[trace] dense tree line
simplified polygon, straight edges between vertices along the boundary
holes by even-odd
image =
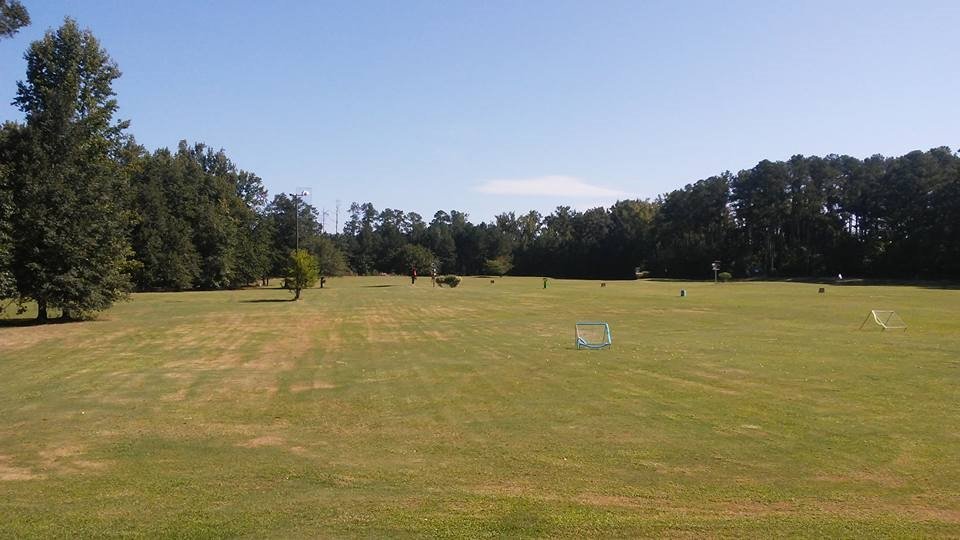
[[[0,310],[35,301],[40,321],[48,318],[49,309],[58,310],[62,318],[74,319],[106,308],[132,290],[224,289],[243,286],[285,274],[296,246],[317,260],[318,269],[331,276],[349,271],[344,255],[318,227],[316,210],[296,196],[278,195],[268,203],[266,189],[257,174],[237,168],[223,151],[181,141],[175,152],[164,148],[149,153],[127,133],[128,122],[114,119],[118,107],[111,85],[121,72],[91,33],[68,18],[62,26],[31,45],[26,54],[27,72],[13,101],[26,117],[22,123],[6,122],[0,129]],[[11,34],[30,20],[18,2],[0,5],[4,34]]]
[[[394,209],[377,210],[371,203],[353,203],[342,231],[323,231],[315,208],[296,194],[275,194],[271,200],[260,176],[237,167],[225,154],[201,143],[180,142],[177,148],[149,151],[135,142],[125,121],[115,120],[117,105],[111,85],[121,72],[93,36],[68,18],[62,26],[31,45],[26,54],[27,72],[13,100],[26,117],[22,123],[7,122],[0,129],[0,308],[35,301],[42,320],[53,308],[69,319],[104,309],[133,290],[224,289],[269,282],[271,277],[290,277],[294,267],[305,284],[315,271],[319,275],[427,272],[599,278],[634,277],[638,270],[653,276],[698,278],[709,277],[713,260],[736,276],[824,276],[838,273],[891,278],[960,278],[960,156],[945,147],[898,157],[799,156],[701,180],[652,200],[622,200],[608,207],[577,211],[562,205],[549,215],[504,213],[475,225],[463,211],[437,211],[428,222],[420,214]],[[4,36],[30,21],[18,4],[0,2]]]
[[[712,275],[711,262],[720,261],[722,268],[740,277],[830,276],[839,273],[880,278],[960,279],[960,156],[944,147],[893,158],[875,156],[862,160],[848,156],[796,157],[784,162],[761,161],[754,168],[704,179],[652,200],[627,200],[581,212],[562,206],[546,217],[532,211],[519,217],[513,213],[500,214],[490,223],[471,224],[463,212],[438,212],[428,225],[416,214],[388,209],[378,213],[371,204],[354,205],[340,242],[355,272],[387,271],[400,272],[411,265],[399,256],[407,243],[431,250],[441,272],[472,274],[485,272],[500,274],[505,267],[515,274],[594,278],[633,277],[637,269],[662,277],[704,278]]]

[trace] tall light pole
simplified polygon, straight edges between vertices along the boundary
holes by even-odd
[[[296,250],[299,251],[299,202],[303,199],[311,197],[311,189],[307,187],[298,187],[293,195],[295,207],[295,217],[296,239]]]

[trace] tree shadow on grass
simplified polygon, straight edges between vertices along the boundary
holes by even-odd
[[[394,287],[398,285],[388,284],[382,284],[380,285],[366,285],[362,287],[367,288],[379,288]]]
[[[844,280],[833,284],[840,286],[848,286],[852,287],[861,286],[895,286],[912,287],[930,289],[953,290],[960,289],[960,282],[953,281],[901,280],[887,280],[877,279],[873,280],[857,279]]]
[[[282,303],[291,302],[295,299],[291,298],[289,299],[262,299],[242,300],[241,303]]]
[[[8,319],[0,319],[0,328],[9,327],[28,327],[50,325],[58,325],[78,323],[86,323],[99,322],[95,319],[81,320],[54,318],[44,321],[40,321],[35,318],[12,318]]]
[[[952,280],[889,279],[877,278],[846,278],[838,281],[835,277],[751,277],[731,280],[735,283],[793,283],[827,285],[846,287],[875,286],[889,286],[912,287],[929,289],[956,290],[960,289],[960,281]],[[671,282],[679,282],[688,281],[695,282],[712,283],[713,279],[657,278],[646,278],[640,281]]]

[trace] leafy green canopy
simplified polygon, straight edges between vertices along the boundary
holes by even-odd
[[[128,123],[112,121],[118,106],[111,85],[121,72],[90,31],[81,29],[69,17],[57,31],[48,31],[44,38],[31,44],[25,56],[28,66],[25,81],[20,81],[14,103],[26,116],[26,127],[14,143],[17,156],[9,173],[10,190],[16,205],[11,214],[13,258],[12,268],[20,296],[34,299],[40,307],[39,318],[46,319],[48,307],[59,308],[67,319],[104,309],[125,295],[130,286],[126,272],[129,253],[124,202],[127,185],[115,158]]]
[[[302,289],[313,287],[319,279],[319,271],[316,259],[307,250],[302,249],[292,251],[290,255],[285,286],[294,292],[294,300],[300,299]]]

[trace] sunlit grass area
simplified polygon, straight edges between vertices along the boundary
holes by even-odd
[[[608,282],[552,280],[509,278],[466,278],[458,289],[433,288],[425,278],[412,287],[407,278],[336,278],[292,303],[284,290],[139,294],[89,322],[37,326],[6,324],[0,336],[0,536],[223,536],[282,537],[351,536],[762,536],[960,536],[960,335],[957,322],[960,291],[910,286],[825,286],[783,283]],[[575,350],[574,323],[579,320],[606,321],[612,327],[613,347],[602,351]],[[895,309],[909,325],[906,332],[859,326],[871,309]]]

